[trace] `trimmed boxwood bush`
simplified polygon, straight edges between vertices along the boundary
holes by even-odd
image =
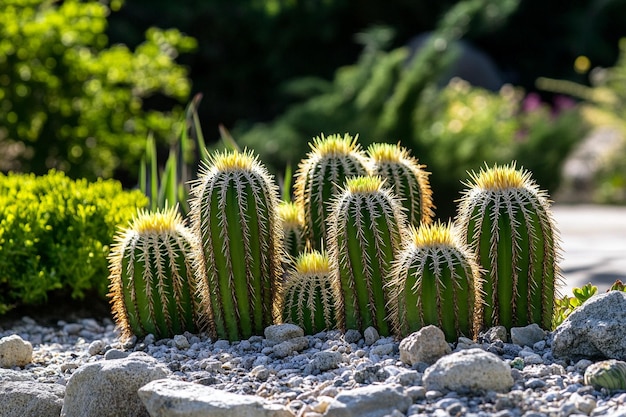
[[[32,174],[0,174],[0,315],[17,305],[32,305],[44,302],[52,291],[64,293],[74,298],[82,298],[86,292],[96,292],[104,297],[107,289],[108,264],[107,258],[116,228],[127,224],[139,208],[147,206],[147,198],[138,191],[124,191],[120,183],[112,180],[99,180],[95,182],[69,179],[64,173],[52,170],[46,175],[38,177]]]

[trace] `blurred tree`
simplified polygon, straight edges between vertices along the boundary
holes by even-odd
[[[177,30],[148,29],[144,41],[133,50],[123,45],[109,45],[106,34],[109,6],[99,1],[2,0],[0,10],[0,170],[20,170],[42,174],[53,168],[65,171],[71,176],[88,178],[136,175],[138,163],[143,152],[148,132],[152,132],[157,140],[163,143],[176,137],[175,125],[181,120],[182,110],[179,106],[167,112],[147,109],[143,100],[156,96],[167,97],[170,108],[187,99],[191,88],[186,69],[174,62],[179,53],[193,50],[197,44],[194,39],[183,35]],[[110,5],[116,10],[121,4],[117,1]]]

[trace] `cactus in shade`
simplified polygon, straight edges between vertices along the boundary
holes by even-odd
[[[109,255],[110,283],[109,295],[113,316],[125,339],[133,335],[142,336],[152,333],[158,338],[171,337],[186,331],[195,332],[202,329],[207,320],[202,300],[198,297],[198,240],[184,224],[177,208],[166,209],[154,212],[141,211],[132,221],[129,227],[119,232],[116,236]]]
[[[324,330],[334,329],[336,325],[335,312],[336,288],[333,284],[328,255],[317,251],[303,252],[296,258],[294,263],[287,275],[282,291],[280,303],[283,322],[296,324],[304,329],[305,334],[314,334]]]
[[[604,388],[609,391],[622,390],[626,390],[626,362],[612,359],[594,363],[585,370],[584,377],[584,383],[587,385],[591,385],[597,390]]]
[[[480,286],[480,271],[473,254],[465,243],[461,241],[452,225],[437,223],[416,227],[410,227],[408,237],[405,241],[402,251],[393,262],[389,285],[391,291],[390,314],[396,335],[403,337],[428,325],[435,325],[442,329],[449,342],[456,341],[459,336],[475,338],[482,308],[481,297],[477,290]]]
[[[482,168],[478,173],[472,173],[470,182],[460,201],[457,222],[464,241],[468,243],[477,257],[478,263],[485,271],[482,289],[484,301],[483,327],[502,325],[509,329],[514,326],[522,326],[535,323],[548,330],[551,326],[560,275],[558,267],[559,253],[558,237],[552,217],[547,193],[539,189],[528,171],[516,169],[515,164]]]
[[[299,206],[292,202],[282,201],[278,204],[277,213],[283,232],[283,244],[285,257],[295,258],[305,249],[303,235],[303,223],[302,214]]]
[[[250,151],[215,153],[202,168],[198,179],[192,184],[191,215],[192,230],[199,237],[203,254],[202,268],[206,277],[200,292],[210,299],[212,321],[211,336],[233,341],[246,339],[253,335],[262,335],[265,327],[272,324],[278,317],[278,311],[273,305],[280,285],[282,252],[282,232],[276,213],[278,202],[278,188],[265,168]]]
[[[348,177],[360,175],[367,175],[367,160],[356,141],[356,137],[345,134],[344,136],[334,135],[316,137],[311,145],[311,151],[300,164],[296,173],[294,186],[295,202],[301,207],[304,218],[304,237],[310,247],[319,250],[323,248],[327,233],[327,220],[330,210],[328,203],[339,193],[341,186]]]
[[[333,202],[329,225],[328,247],[331,266],[339,286],[339,296],[337,310],[338,325],[342,330],[355,329],[362,331],[369,326],[375,327],[381,335],[389,335],[391,330],[387,307],[389,296],[387,281],[391,263],[400,250],[403,237],[406,232],[407,220],[399,200],[394,197],[391,191],[383,187],[383,180],[378,176],[362,177],[348,178],[342,193],[337,196]]]
[[[386,186],[392,189],[396,195],[400,198],[408,216],[409,223],[417,226],[421,223],[426,224],[430,223],[434,215],[433,209],[432,192],[428,179],[429,173],[424,170],[425,166],[419,164],[417,160],[411,156],[408,150],[402,146],[385,143],[374,143],[368,147],[367,152],[371,162],[370,175],[378,175],[386,180]]]

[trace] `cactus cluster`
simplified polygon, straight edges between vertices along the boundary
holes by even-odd
[[[110,256],[110,292],[113,314],[124,336],[152,334],[164,338],[183,331],[205,331],[213,338],[239,340],[262,334],[268,325],[283,321],[298,324],[309,334],[332,328],[364,330],[371,325],[382,335],[403,336],[430,323],[441,327],[450,342],[461,336],[476,338],[480,330],[493,325],[518,326],[534,323],[550,328],[559,278],[558,236],[551,217],[547,195],[530,179],[530,174],[511,165],[488,167],[472,174],[453,223],[433,223],[432,193],[425,168],[400,145],[374,144],[363,153],[355,138],[347,134],[315,137],[309,154],[299,165],[294,186],[295,202],[280,202],[274,179],[251,151],[224,151],[211,155],[191,184],[189,226],[172,210],[143,213],[117,237]]]

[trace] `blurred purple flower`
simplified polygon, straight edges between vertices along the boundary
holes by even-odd
[[[539,93],[532,92],[525,96],[522,104],[522,108],[524,112],[531,112],[537,110],[541,107],[542,103]]]

